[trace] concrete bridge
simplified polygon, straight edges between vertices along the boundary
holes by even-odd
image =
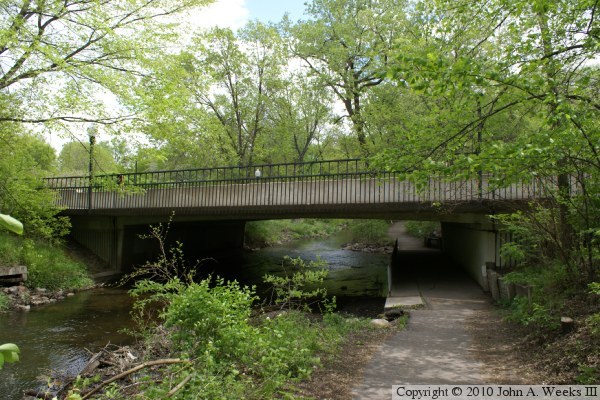
[[[226,167],[90,176],[46,178],[46,185],[56,191],[56,204],[64,208],[63,214],[71,217],[73,238],[91,250],[118,271],[150,258],[153,244],[141,241],[138,236],[148,232],[148,224],[167,221],[173,213],[172,239],[186,243],[186,249],[191,247],[225,251],[242,247],[245,221],[305,217],[328,218],[375,218],[415,220],[437,220],[442,222],[445,249],[463,261],[476,279],[483,282],[480,267],[487,262],[503,263],[498,254],[501,235],[487,216],[546,196],[547,191],[556,185],[553,181],[537,179],[500,186],[497,178],[481,173],[460,180],[434,176],[420,183],[405,179],[401,173],[373,171],[360,159],[257,165],[249,167]],[[260,178],[255,177],[255,169],[260,170]]]

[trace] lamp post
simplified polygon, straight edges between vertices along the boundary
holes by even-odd
[[[93,164],[94,160],[93,155],[93,151],[96,140],[96,137],[98,130],[97,126],[93,125],[87,129],[89,140],[89,173],[88,180],[89,178],[88,199],[88,210],[91,210],[92,206],[92,191],[94,176],[94,171]]]

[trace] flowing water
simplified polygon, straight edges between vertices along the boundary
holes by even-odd
[[[0,372],[0,400],[20,400],[24,390],[37,388],[51,376],[76,374],[86,363],[91,353],[97,351],[109,343],[123,345],[131,342],[131,338],[120,331],[133,325],[128,314],[132,304],[125,289],[105,288],[82,292],[61,302],[32,309],[28,312],[15,312],[0,314],[0,343],[15,343],[21,348],[21,360],[14,364],[6,364]],[[262,275],[281,272],[283,256],[300,257],[305,260],[315,260],[317,256],[326,261],[330,272],[325,282],[329,294],[339,296],[357,296],[382,297],[387,286],[386,269],[390,255],[354,252],[340,249],[346,239],[345,233],[324,239],[302,240],[252,252],[240,252],[221,262],[205,262],[217,272],[246,284],[257,284],[259,295],[266,296],[266,288],[260,285]]]
[[[132,325],[129,316],[131,301],[125,290],[105,288],[86,291],[56,303],[35,308],[28,312],[13,312],[0,315],[0,343],[16,343],[21,350],[19,363],[5,364],[0,373],[0,400],[21,399],[23,391],[27,389],[36,389],[51,376],[75,375],[83,367],[90,356],[88,351],[97,351],[109,343],[121,345],[131,342],[130,337],[118,331]]]

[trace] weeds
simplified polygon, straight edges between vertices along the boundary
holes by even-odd
[[[295,220],[277,220],[259,221],[247,222],[245,232],[245,243],[251,247],[264,247],[271,246],[280,242],[305,238],[325,236],[330,235],[342,229],[347,224],[347,220],[306,219],[297,219]]]
[[[70,259],[59,246],[42,240],[10,236],[4,233],[0,233],[0,264],[9,265],[16,265],[21,264],[27,266],[28,272],[28,279],[25,284],[30,287],[42,287],[54,290],[59,289],[68,290],[89,287],[93,283],[88,274],[85,265]]]
[[[320,286],[328,275],[328,271],[326,262],[320,259],[313,261],[306,262],[300,258],[293,258],[286,256],[282,262],[282,275],[270,275],[268,274],[263,277],[264,282],[272,285],[273,294],[271,302],[281,307],[281,309],[304,309],[310,311],[310,306],[326,300],[327,290]]]
[[[387,233],[390,225],[387,221],[379,220],[353,220],[350,225],[350,229],[352,236],[351,240],[355,242],[359,242],[374,245],[384,245],[389,244],[391,240]]]
[[[133,312],[134,318],[142,324],[141,336],[147,345],[154,346],[162,341],[154,338],[158,331],[172,339],[166,353],[189,362],[170,366],[160,373],[160,377],[138,377],[144,398],[222,398],[225,392],[229,398],[261,399],[268,398],[280,398],[294,382],[308,378],[320,364],[319,352],[333,352],[350,330],[363,328],[368,324],[357,319],[348,320],[333,314],[324,314],[322,323],[313,323],[306,313],[290,310],[271,315],[257,314],[253,307],[257,299],[254,288],[242,286],[236,282],[228,282],[213,276],[195,283],[188,274],[189,279],[174,277],[163,283],[147,280],[138,281],[130,292],[136,299]],[[290,265],[295,271],[281,280],[270,278],[280,289],[278,296],[283,304],[294,308],[306,299],[325,295],[321,289],[304,286],[321,282],[326,274],[322,262],[309,262],[288,258]],[[183,263],[183,252],[180,246],[176,253],[164,248],[157,267],[161,269],[166,265],[174,265],[174,271],[190,271]],[[164,242],[164,229],[156,235]],[[111,389],[111,396],[117,396],[115,390]]]

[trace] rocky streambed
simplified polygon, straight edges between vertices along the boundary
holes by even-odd
[[[0,289],[4,293],[9,297],[9,310],[20,311],[29,311],[31,308],[56,302],[75,295],[75,293],[70,291],[57,290],[53,291],[45,288],[37,288],[31,289],[23,285],[14,285],[16,286],[5,287]]]

